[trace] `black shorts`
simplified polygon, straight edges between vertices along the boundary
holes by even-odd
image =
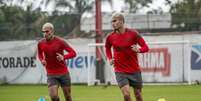
[[[69,73],[61,75],[48,75],[47,77],[47,81],[48,87],[55,85],[60,85],[61,87],[66,86],[70,86],[71,85],[71,81]]]
[[[116,78],[118,85],[120,88],[123,87],[123,86],[128,84],[133,87],[142,88],[142,79],[141,72],[132,73],[132,74],[125,73],[115,72]]]

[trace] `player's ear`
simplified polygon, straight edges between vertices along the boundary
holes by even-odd
[[[124,24],[124,19],[120,19],[121,24]]]
[[[124,22],[123,21],[120,22],[123,26]]]

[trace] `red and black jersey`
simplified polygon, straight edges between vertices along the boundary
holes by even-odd
[[[109,33],[111,34],[107,36],[105,45],[107,58],[110,59],[114,58],[114,62],[115,72],[131,73],[141,71],[138,62],[137,53],[133,51],[131,46],[133,45],[137,45],[137,43],[140,47],[140,53],[143,53],[148,51],[149,49],[143,38],[139,35],[137,31],[129,29],[126,28],[125,32],[120,34],[115,32]],[[112,53],[111,48],[113,48],[113,55],[112,57]]]
[[[67,66],[65,62],[65,58],[66,59],[72,58],[76,56],[76,52],[63,40],[60,38],[55,36],[52,40],[47,41],[45,38],[40,40],[38,44],[38,56],[41,62],[44,58],[45,59],[47,63],[46,66],[46,70],[48,75],[53,75],[64,74],[68,72],[69,72],[67,68]],[[58,61],[56,57],[57,57],[57,54],[55,53],[59,53],[65,56],[63,61]],[[68,54],[64,55],[64,54],[64,50],[67,51]]]

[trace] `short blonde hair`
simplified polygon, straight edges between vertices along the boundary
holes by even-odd
[[[112,14],[112,20],[114,18],[118,18],[120,20],[124,23],[125,22],[124,17],[124,15],[122,13],[116,12]]]
[[[53,30],[54,28],[53,24],[48,22],[43,25],[42,29],[49,28]]]

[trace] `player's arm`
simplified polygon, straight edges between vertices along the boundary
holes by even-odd
[[[149,48],[142,36],[141,37],[138,33],[137,35],[137,42],[139,45],[140,46],[139,51],[140,53],[144,53],[149,51]]]
[[[41,48],[40,43],[38,43],[38,57],[42,64],[45,65],[46,65],[45,57],[44,53]]]
[[[76,53],[74,49],[64,41],[64,50],[65,50],[69,53],[64,55],[64,59],[67,59],[72,58],[76,56]]]
[[[73,48],[68,45],[63,39],[60,44],[61,44],[63,49],[69,53],[64,55],[60,53],[56,53],[57,56],[56,57],[58,61],[62,61],[66,59],[72,58],[76,56],[76,53]]]
[[[112,46],[109,40],[109,37],[107,37],[105,44],[105,49],[107,58],[108,58],[111,65],[113,65],[113,61],[111,48]]]

